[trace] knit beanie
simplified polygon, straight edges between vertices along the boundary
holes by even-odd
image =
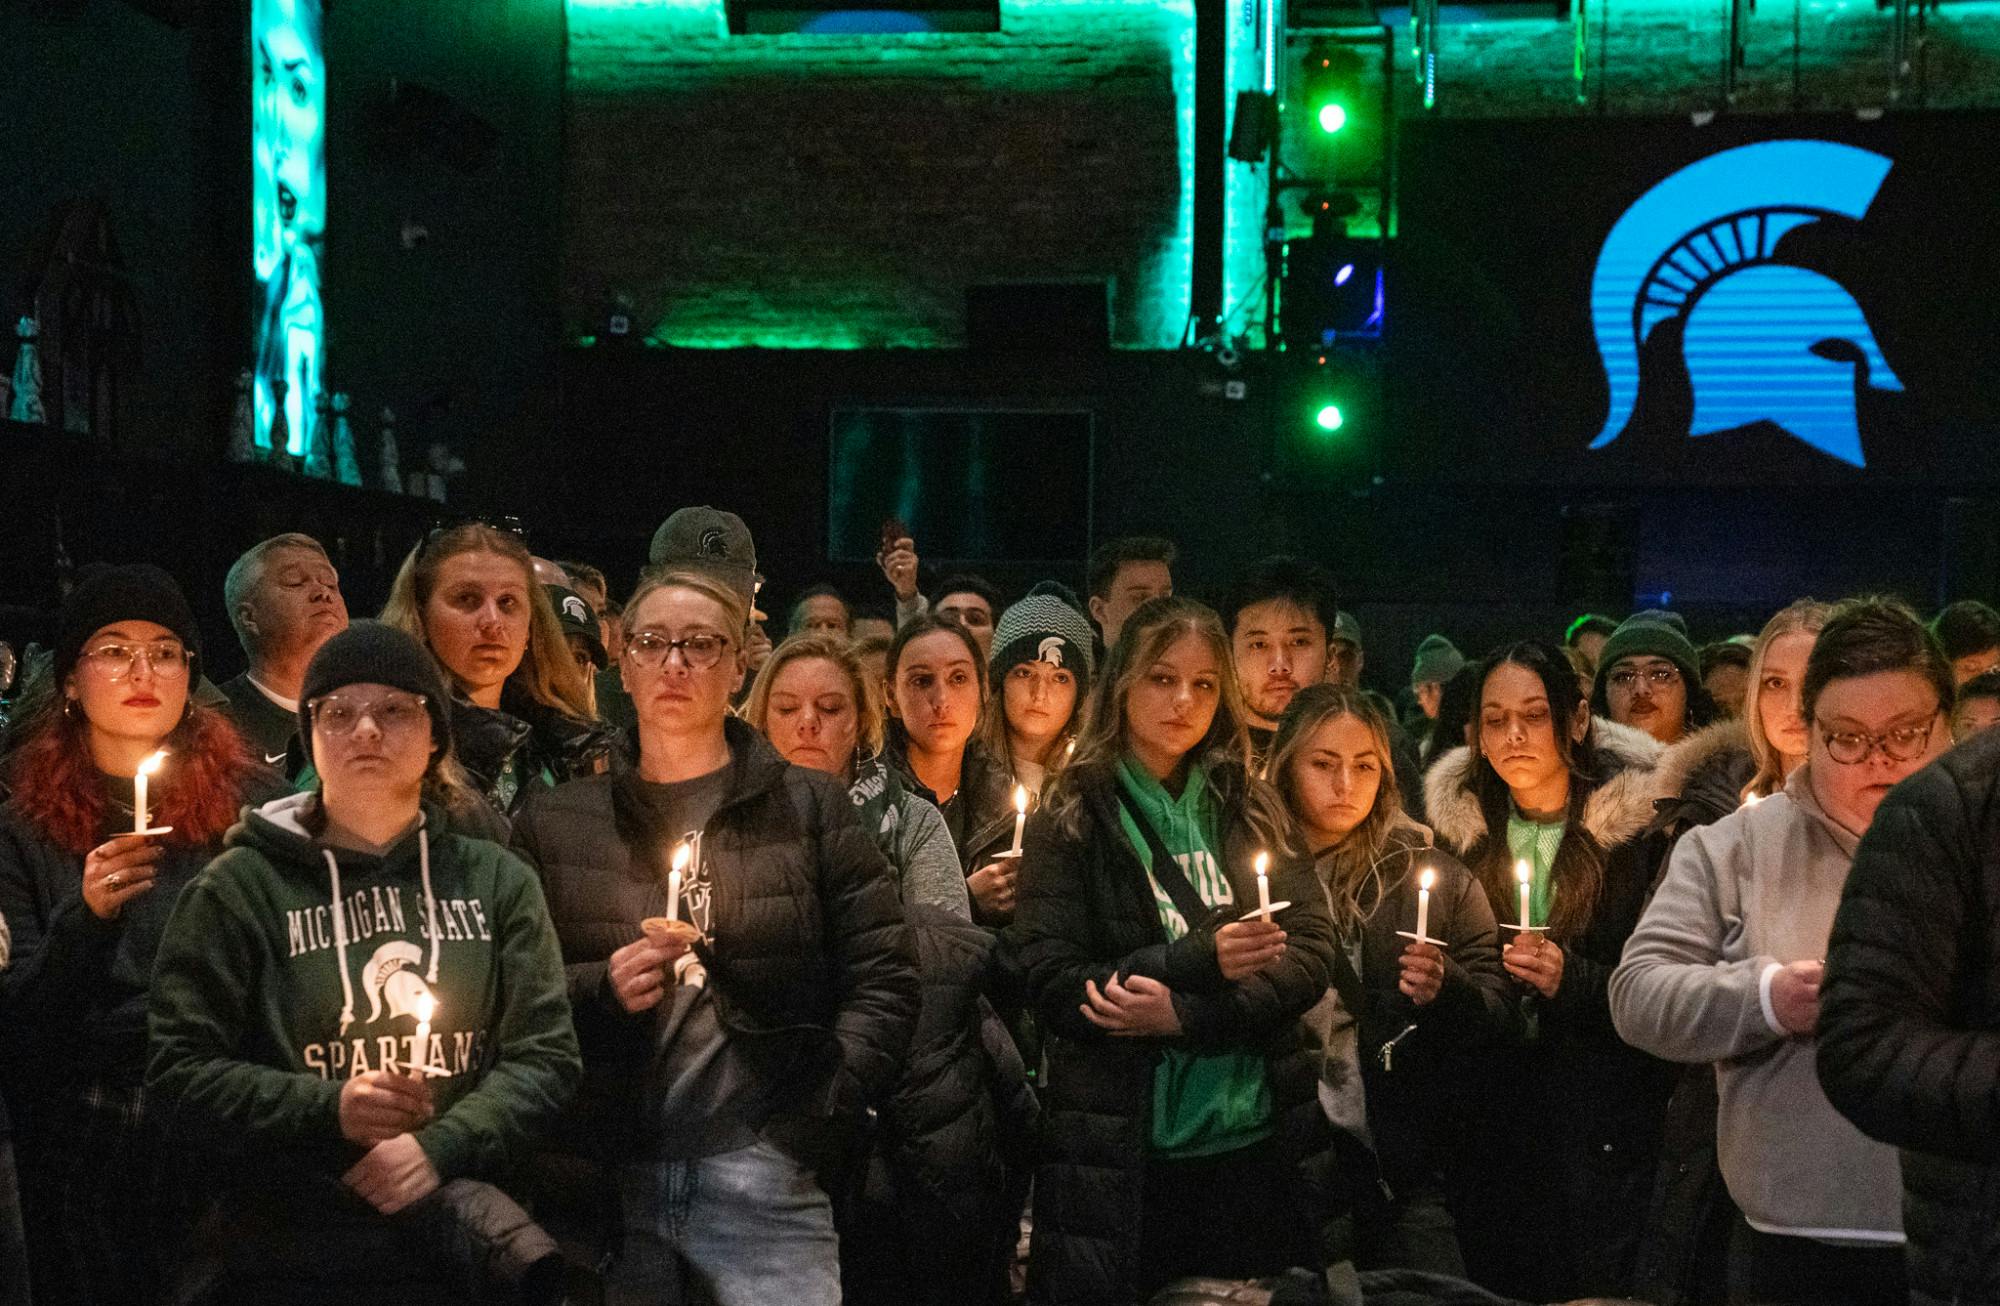
[[[1031,661],[1041,661],[1070,670],[1076,676],[1079,699],[1086,693],[1094,667],[1092,631],[1073,595],[1057,582],[1041,582],[1027,596],[1006,608],[997,621],[991,665],[993,683],[997,686],[1015,666]]]
[[[1685,632],[1685,626],[1677,615],[1655,610],[1636,614],[1622,623],[1607,641],[1598,660],[1600,675],[1607,675],[1620,659],[1637,656],[1662,657],[1678,666],[1689,688],[1701,684],[1698,653]]]
[[[1449,682],[1467,663],[1461,652],[1444,635],[1432,634],[1422,640],[1417,649],[1410,682],[1413,687],[1421,684]]]
[[[299,696],[299,730],[310,760],[312,734],[311,703],[330,693],[355,684],[381,684],[422,696],[431,719],[435,751],[449,753],[452,747],[448,692],[437,664],[430,652],[402,630],[377,621],[360,619],[326,641],[311,660],[303,679]]]
[[[54,683],[61,684],[74,669],[82,654],[84,643],[100,628],[126,621],[150,621],[168,629],[198,659],[201,651],[199,626],[180,588],[168,573],[152,563],[105,566],[88,572],[63,601],[57,622],[53,652]]]

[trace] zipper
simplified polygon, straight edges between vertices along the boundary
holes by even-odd
[[[1378,1053],[1378,1059],[1384,1073],[1393,1072],[1393,1057],[1395,1046],[1419,1028],[1416,1023],[1411,1023],[1395,1036],[1383,1044]]]

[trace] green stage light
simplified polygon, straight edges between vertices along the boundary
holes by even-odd
[[[1346,125],[1348,117],[1346,109],[1338,103],[1328,103],[1319,109],[1317,117],[1318,125],[1322,131],[1331,134],[1339,131]]]
[[[1344,422],[1343,414],[1338,405],[1331,403],[1320,406],[1315,415],[1315,424],[1322,431],[1330,433],[1339,430]]]

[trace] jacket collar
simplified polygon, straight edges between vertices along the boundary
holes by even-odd
[[[1598,754],[1617,769],[1590,789],[1584,801],[1579,823],[1603,848],[1617,847],[1640,835],[1654,820],[1656,799],[1670,795],[1662,789],[1657,769],[1664,747],[1642,731],[1593,717],[1592,740]],[[1471,749],[1462,745],[1439,757],[1425,778],[1426,814],[1438,836],[1452,848],[1468,851],[1490,834],[1477,795],[1470,786],[1474,765]]]

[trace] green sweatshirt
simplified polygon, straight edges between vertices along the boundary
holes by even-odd
[[[1155,1071],[1151,1145],[1154,1154],[1165,1159],[1193,1158],[1221,1154],[1249,1146],[1271,1133],[1273,1110],[1264,1055],[1254,1052],[1199,1054],[1169,1046]],[[1177,799],[1129,756],[1121,763],[1120,780],[1207,906],[1231,905],[1235,898],[1220,861],[1224,815],[1200,766],[1192,767],[1182,793]],[[1162,926],[1170,942],[1186,935],[1190,926],[1153,873],[1151,852],[1142,832],[1121,805],[1118,819],[1146,871]]]
[[[420,826],[381,857],[327,849],[300,824],[316,797],[299,793],[252,810],[227,838],[226,849],[184,892],[166,929],[151,990],[149,1086],[232,1146],[261,1159],[345,1170],[362,1151],[340,1135],[337,1103],[343,1083],[357,1074],[427,1061],[450,1075],[431,1079],[437,1118],[414,1135],[442,1180],[496,1175],[552,1125],[582,1073],[559,949],[535,874],[512,853],[493,843],[445,833],[443,813],[426,805]],[[427,994],[436,1003],[426,1047],[416,1046],[418,1001]]]

